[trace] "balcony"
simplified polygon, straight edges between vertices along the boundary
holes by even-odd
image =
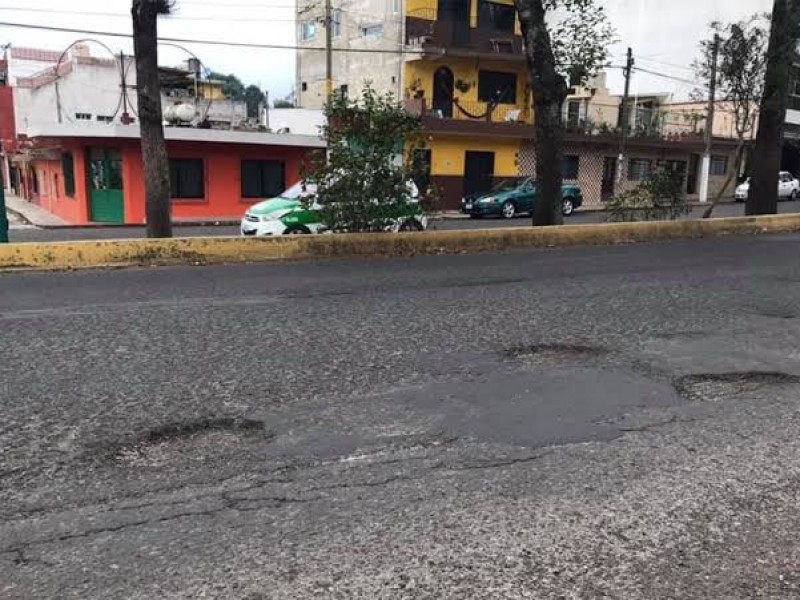
[[[522,37],[516,34],[513,25],[509,27],[507,23],[501,23],[482,14],[467,16],[464,20],[439,18],[435,9],[420,9],[408,13],[406,20],[406,45],[410,48],[422,50],[423,56],[438,55],[476,57],[487,59],[521,61],[525,60]]]
[[[473,101],[462,101],[457,98],[455,102],[433,107],[424,98],[405,100],[406,111],[422,117],[425,130],[430,131],[483,135],[487,134],[499,137],[529,137],[533,120],[533,110],[529,107],[505,104],[491,105],[485,102]]]

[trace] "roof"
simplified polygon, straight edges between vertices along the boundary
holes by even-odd
[[[12,46],[10,49],[10,58],[20,60],[25,60],[41,62],[58,62],[62,55],[62,52],[42,49],[21,47],[16,47]]]
[[[271,146],[288,146],[314,148],[326,148],[326,143],[317,136],[307,135],[267,133],[209,129],[199,129],[184,127],[164,127],[165,137],[168,141],[181,141]],[[139,125],[118,125],[70,123],[53,123],[30,127],[26,134],[30,138],[72,138],[115,139],[140,139]]]

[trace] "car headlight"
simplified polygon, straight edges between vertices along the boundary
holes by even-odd
[[[274,212],[273,214],[265,215],[261,216],[261,222],[271,222],[277,220],[279,217]]]
[[[480,204],[492,204],[496,202],[496,198],[492,197],[487,197],[480,200],[479,201]]]

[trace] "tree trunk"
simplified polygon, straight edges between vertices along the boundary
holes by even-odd
[[[771,31],[768,52],[764,91],[760,107],[759,125],[752,166],[751,181],[746,207],[746,215],[777,214],[778,178],[781,164],[782,139],[788,101],[791,65],[794,53],[795,42],[794,37],[798,15],[797,0],[774,0]]]
[[[171,208],[169,166],[163,128],[163,120],[158,69],[157,32],[157,21],[160,10],[158,0],[133,0],[132,9],[134,44],[134,51],[136,60],[138,108],[141,136],[141,146],[144,169],[146,201],[147,237],[152,238],[172,238]]]
[[[534,142],[536,154],[537,201],[534,209],[533,225],[558,225],[563,223],[562,202],[563,124],[561,117],[562,109],[568,90],[565,79],[557,72],[550,38],[545,19],[546,12],[542,0],[516,0],[525,46],[527,62],[530,73],[535,112],[534,131]]]
[[[739,138],[736,151],[734,170],[729,173],[723,185],[718,192],[710,205],[702,215],[702,219],[708,219],[712,217],[713,212],[718,204],[726,193],[728,188],[740,172],[744,154],[745,142],[743,138]]]

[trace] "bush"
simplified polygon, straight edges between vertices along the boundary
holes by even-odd
[[[671,220],[675,220],[690,213],[690,208],[684,186],[684,177],[681,173],[668,170],[660,170],[654,173],[634,189],[619,195],[610,200],[607,205],[607,220],[611,222],[625,222]]]
[[[316,153],[304,175],[305,182],[316,185],[316,192],[304,200],[309,204],[317,202],[323,206],[322,216],[326,226],[333,231],[364,232],[383,231],[395,223],[398,215],[407,214],[411,197],[409,181],[421,181],[419,170],[427,167],[414,159],[416,150],[422,147],[421,118],[411,114],[389,94],[382,96],[367,85],[358,100],[333,95],[324,107],[328,123],[322,130],[328,144],[328,152]],[[420,188],[420,194],[424,200],[426,190]]]

